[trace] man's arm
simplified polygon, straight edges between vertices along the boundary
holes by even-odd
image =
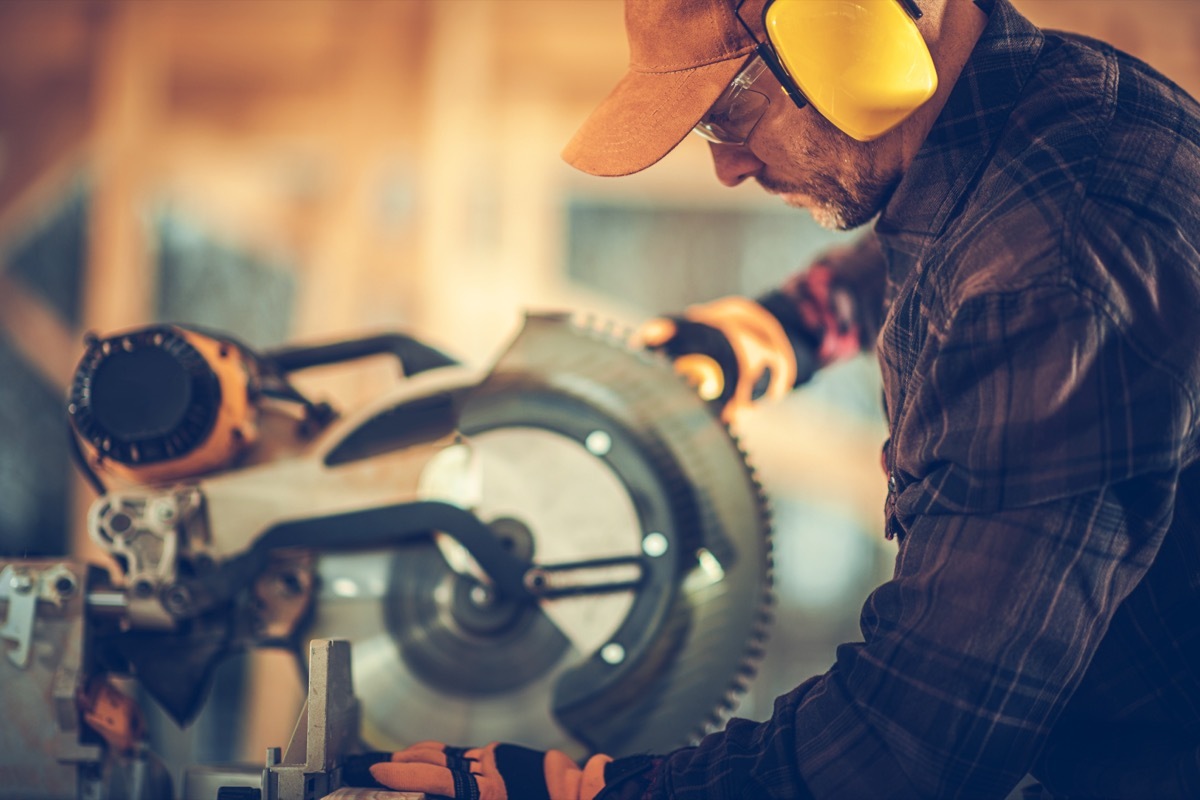
[[[759,300],[783,317],[794,314],[796,328],[808,332],[815,347],[817,369],[873,349],[882,323],[884,290],[886,281],[886,263],[877,237],[872,230],[851,244],[825,252],[806,269],[793,275],[779,290],[767,294]]]
[[[963,306],[931,339],[909,387],[904,416],[892,431],[896,474],[900,477],[894,509],[901,540],[894,578],[873,593],[861,613],[864,642],[840,646],[834,668],[778,699],[771,719],[760,724],[737,719],[696,747],[675,752],[659,764],[645,798],[852,797],[1004,796],[1027,770],[1084,674],[1116,610],[1151,565],[1170,519],[1182,443],[1195,422],[1187,391],[1124,338],[1121,328],[1069,287],[1052,286],[984,297]]]
[[[862,236],[855,244],[829,251],[780,287],[757,298],[727,297],[687,308],[681,315],[655,319],[643,326],[638,337],[644,345],[663,352],[696,384],[698,391],[729,419],[746,406],[761,399],[778,400],[790,390],[807,382],[818,369],[873,348],[883,314],[882,301],[886,276],[884,256],[873,232]]]

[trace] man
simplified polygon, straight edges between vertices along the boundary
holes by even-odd
[[[717,402],[737,405],[804,381],[814,369],[860,347],[878,347],[888,419],[886,532],[899,545],[894,577],[869,596],[862,613],[863,642],[840,646],[832,669],[780,697],[765,723],[736,719],[695,746],[661,756],[588,762],[582,770],[563,758],[496,746],[465,752],[425,743],[372,770],[388,786],[500,798],[750,798],[1003,797],[1029,772],[1040,782],[1026,793],[1045,797],[1200,797],[1200,316],[1200,109],[1181,90],[1140,62],[1097,41],[1037,30],[1004,0],[779,0],[735,9],[731,0],[627,0],[631,70],[565,149],[566,160],[591,174],[626,175],[656,163],[693,129],[710,139],[718,179],[730,186],[750,179],[831,227],[852,228],[876,218],[872,232],[853,250],[833,255],[759,302],[728,298],[649,327],[647,339],[676,357],[699,356]],[[890,46],[890,34],[863,44],[855,38],[883,13],[898,32],[897,9],[916,25],[937,76],[913,101],[894,97],[847,112],[841,103],[896,77],[889,67],[846,89],[821,61]],[[786,53],[826,19],[787,27],[807,6],[846,16],[837,32]]]

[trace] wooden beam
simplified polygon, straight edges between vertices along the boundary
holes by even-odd
[[[77,362],[83,351],[81,343],[69,326],[48,304],[25,288],[19,281],[8,275],[0,268],[0,328],[9,342],[45,381],[65,397]]]
[[[83,81],[57,81],[43,83],[36,81],[19,91],[0,90],[0,242],[11,238],[57,198],[78,174],[81,168],[89,129],[88,88]]]
[[[106,7],[95,69],[94,103],[95,111],[90,145],[92,188],[88,237],[89,248],[84,297],[84,326],[105,335],[114,329],[147,322],[152,313],[152,248],[145,227],[146,162],[152,152],[161,105],[164,59],[155,42],[161,41],[163,16],[158,3],[114,2]]]

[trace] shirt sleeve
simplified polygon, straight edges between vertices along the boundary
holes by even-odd
[[[873,349],[882,319],[884,289],[886,282],[886,262],[876,234],[872,231],[863,235],[852,244],[825,252],[804,270],[789,278],[779,290],[779,295],[788,301],[815,345],[818,366],[824,366]]]
[[[777,699],[772,718],[762,724],[741,720],[662,761],[647,798],[1003,797],[1024,775],[1083,675],[1115,611],[1150,566],[1170,519],[1182,444],[1192,427],[1189,395],[1151,356],[1131,344],[1118,325],[1072,287],[1052,286],[983,297],[961,306],[940,329],[930,330],[905,390],[904,411],[893,425],[894,473],[900,476],[892,509],[901,533],[894,577],[869,596],[861,615],[862,642],[839,646],[833,668]]]

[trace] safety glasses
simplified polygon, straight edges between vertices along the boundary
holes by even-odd
[[[754,89],[755,83],[768,71],[766,63],[756,54],[741,70],[694,128],[693,132],[712,143],[740,145],[745,143],[770,104],[770,98],[764,91]]]
[[[807,101],[781,64],[768,41],[757,42],[755,55],[737,75],[692,131],[713,144],[744,145],[770,104],[770,96],[765,91],[752,89],[753,85],[769,71],[779,82],[783,92],[789,96],[798,107],[803,108]],[[733,11],[739,23],[752,38],[757,38],[740,14],[745,0],[740,0]]]

